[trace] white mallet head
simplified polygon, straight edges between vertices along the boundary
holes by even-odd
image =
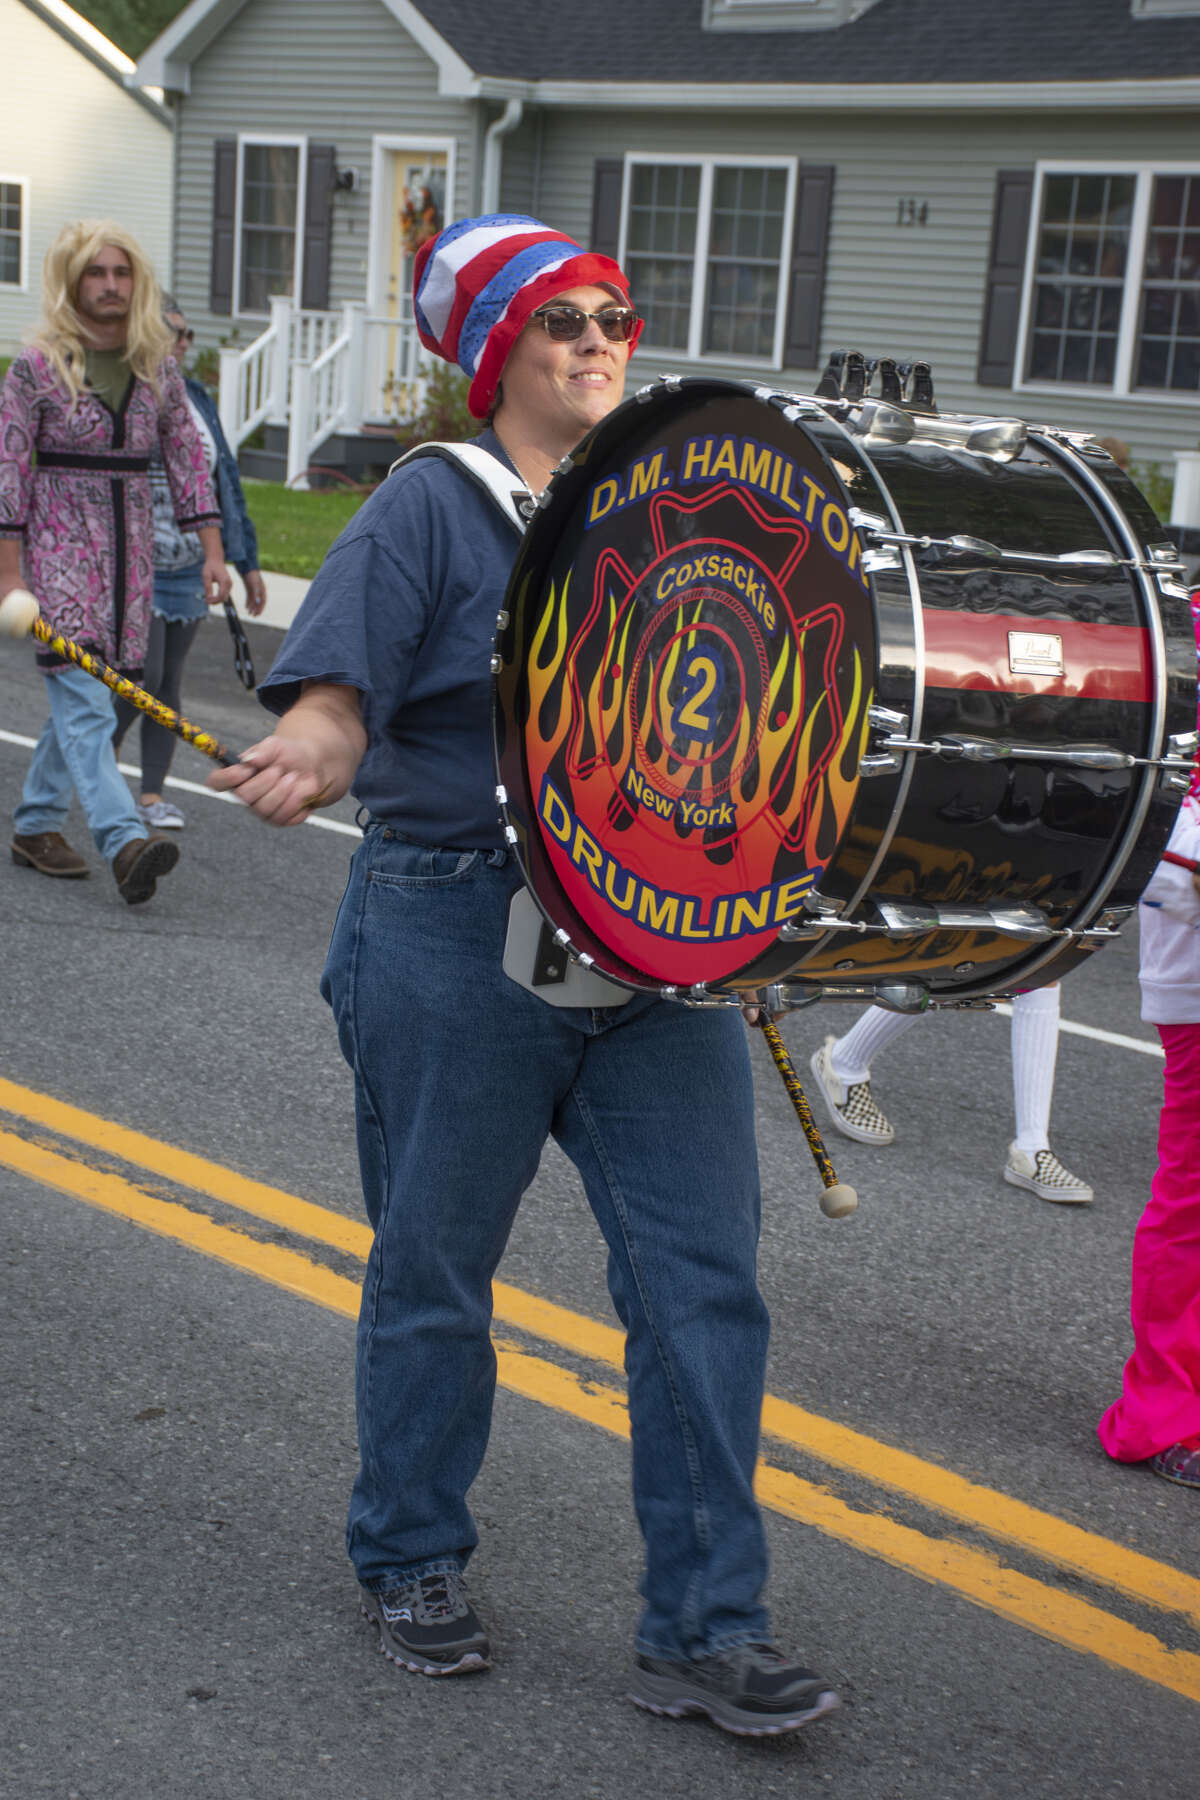
[[[0,635],[20,638],[28,635],[35,620],[39,615],[39,606],[35,597],[28,591],[22,588],[12,588],[0,602]]]
[[[847,1217],[856,1210],[858,1203],[857,1195],[854,1189],[847,1184],[839,1182],[823,1190],[820,1199],[820,1207],[825,1216],[832,1218]]]

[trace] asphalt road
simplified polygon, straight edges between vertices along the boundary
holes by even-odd
[[[124,908],[97,857],[89,882],[54,883],[0,863],[0,913],[7,929],[0,1065],[0,1403],[6,1456],[0,1507],[0,1792],[6,1800],[367,1800],[374,1795],[599,1800],[836,1792],[840,1800],[1193,1795],[1200,1738],[1200,1497],[1104,1459],[1093,1432],[1127,1355],[1128,1245],[1152,1172],[1161,1061],[1134,1048],[1063,1034],[1052,1136],[1062,1159],[1096,1186],[1092,1208],[1054,1208],[1001,1182],[1011,1118],[1007,1020],[989,1013],[923,1020],[874,1074],[899,1140],[885,1152],[831,1140],[840,1173],[861,1192],[854,1219],[825,1221],[806,1148],[763,1043],[754,1041],[766,1214],[761,1275],[775,1321],[769,1392],[797,1409],[765,1446],[772,1474],[773,1605],[778,1633],[838,1681],[845,1710],[794,1739],[759,1745],[637,1713],[623,1698],[639,1566],[624,1442],[603,1411],[619,1376],[584,1344],[556,1342],[521,1296],[609,1322],[602,1250],[571,1168],[551,1150],[523,1208],[500,1276],[517,1296],[502,1334],[515,1347],[475,1505],[482,1529],[472,1586],[498,1647],[489,1676],[435,1684],[397,1672],[372,1650],[340,1539],[355,1446],[351,1398],[353,1253],[248,1217],[181,1153],[312,1203],[337,1221],[360,1220],[348,1079],[316,984],[353,837],[315,825],[279,835],[215,798],[175,791],[187,815],[183,861],[147,908]],[[259,735],[261,714],[236,685],[223,625],[202,632],[188,672],[187,711],[236,747]],[[1133,943],[1106,950],[1063,988],[1066,1019],[1142,1041]],[[25,647],[0,644],[0,806],[12,808],[44,709]],[[823,1008],[784,1023],[797,1066],[848,1014]],[[283,1287],[270,1259],[333,1270],[332,1300]],[[104,1121],[166,1146],[160,1171]],[[229,1253],[180,1241],[208,1216]],[[181,746],[173,774],[202,782],[205,762]],[[256,659],[265,670],[276,634],[251,626]],[[122,1216],[112,1194],[133,1195],[151,1225]]]

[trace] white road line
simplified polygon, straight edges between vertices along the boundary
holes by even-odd
[[[1161,1046],[1156,1042],[1109,1031],[1061,1018],[1060,1033],[1082,1037],[1160,1059],[1165,1055]],[[232,794],[217,793],[203,785],[167,775],[166,785],[213,800],[225,801],[235,805],[240,804]],[[315,827],[356,837],[361,835],[357,827],[339,821],[313,816],[306,822]],[[35,739],[0,729],[0,741],[28,748],[34,748]],[[118,767],[127,776],[140,776],[140,768],[122,763]],[[1011,1018],[1012,1006],[1006,1003],[998,1003],[995,1010]]]
[[[212,800],[220,801],[238,806],[243,804],[231,793],[219,793],[199,783],[168,775],[165,785]],[[358,826],[313,815],[305,823],[317,828],[357,838],[362,836]],[[36,739],[0,729],[0,741],[29,749],[35,747]],[[140,777],[140,766],[118,762],[119,771],[128,777]]]
[[[1164,1051],[1159,1043],[1109,1031],[1060,1018],[1060,1033],[1080,1036],[1162,1059],[1164,1058]],[[996,1011],[1011,1017],[1013,1008],[1009,1003],[997,1003]]]

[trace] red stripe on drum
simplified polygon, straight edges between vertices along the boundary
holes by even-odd
[[[1016,615],[970,613],[926,607],[923,614],[926,651],[926,684],[933,687],[1148,702],[1152,695],[1150,647],[1146,628]],[[1056,672],[1030,672],[1029,667],[1014,669],[1011,663],[1036,661],[1039,648]]]

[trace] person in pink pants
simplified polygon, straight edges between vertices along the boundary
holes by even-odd
[[[1200,794],[1195,783],[1181,811],[1171,843],[1140,903],[1142,1016],[1157,1025],[1165,1053],[1164,1095],[1158,1139],[1159,1162],[1148,1203],[1135,1230],[1132,1260],[1131,1318],[1135,1347],[1125,1367],[1122,1395],[1101,1417],[1097,1431],[1106,1453],[1122,1463],[1149,1460],[1156,1474],[1190,1487],[1200,1488],[1200,890]]]

